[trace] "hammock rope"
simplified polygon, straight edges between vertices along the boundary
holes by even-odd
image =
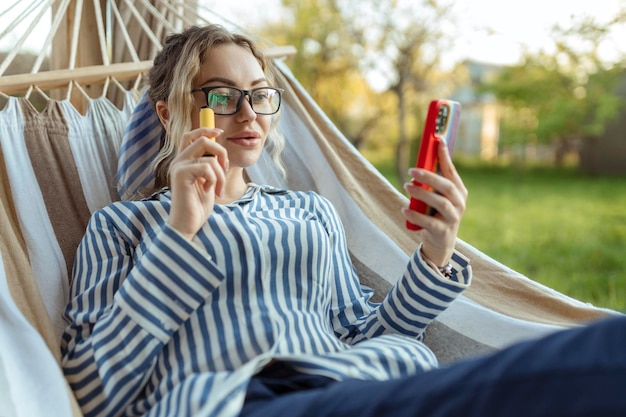
[[[0,10],[0,17],[11,22],[0,35],[0,42],[6,42],[18,35],[14,46],[0,65],[0,91],[7,96],[25,94],[28,98],[35,89],[46,97],[64,98],[73,102],[106,95],[112,91],[108,86],[113,82],[119,88],[139,90],[145,72],[151,67],[154,56],[162,48],[162,41],[166,34],[179,31],[186,26],[219,22],[242,31],[246,30],[205,5],[197,2],[177,0],[107,0],[102,7],[100,0],[16,0],[4,10]],[[29,72],[16,73],[9,70],[30,38],[35,35],[46,29],[45,40],[37,52],[34,62]],[[295,48],[288,46],[278,46],[264,40],[267,47],[265,52],[271,58],[280,58],[295,54]],[[64,89],[60,94],[51,94],[49,90]],[[50,62],[50,70],[43,69],[47,58]]]

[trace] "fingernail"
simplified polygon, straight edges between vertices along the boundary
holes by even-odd
[[[423,175],[423,170],[422,170],[418,168],[410,168],[409,171],[409,175],[413,177],[418,177]]]

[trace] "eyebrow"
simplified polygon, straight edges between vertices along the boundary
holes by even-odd
[[[236,83],[232,80],[226,78],[220,77],[213,77],[206,80],[202,83],[201,82],[201,86],[205,86],[210,83],[219,82],[225,84],[225,85],[236,86]],[[263,77],[252,81],[251,85],[254,86],[264,82],[267,83],[267,79]]]

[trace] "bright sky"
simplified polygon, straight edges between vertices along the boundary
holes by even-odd
[[[606,21],[611,17],[616,15],[621,5],[626,6],[626,0],[526,0],[520,1],[488,0],[455,0],[453,5],[458,24],[456,31],[458,35],[454,48],[447,56],[448,64],[466,58],[470,58],[489,63],[505,64],[517,62],[524,47],[534,51],[548,48],[550,44],[550,28],[558,22],[568,27],[572,16],[591,15],[602,21]],[[239,0],[235,1],[213,0],[201,0],[199,1],[215,10],[221,15],[244,26],[251,25],[257,26],[261,21],[276,18],[280,0]],[[622,28],[622,33],[615,33],[614,41],[605,43],[602,52],[604,57],[611,59],[616,56],[616,51],[626,53],[626,44],[620,44],[617,39],[626,39],[626,34]],[[2,16],[2,12],[14,1],[2,0],[0,8],[0,34],[14,18],[10,15]],[[18,36],[9,36],[0,43],[0,49],[9,49],[15,46]],[[44,36],[32,36],[27,45],[41,43]]]
[[[573,18],[579,18],[584,15],[593,16],[601,22],[605,22],[616,16],[621,6],[626,5],[625,0],[534,0],[512,1],[484,0],[457,0],[454,6],[462,32],[467,34],[466,38],[460,39],[457,48],[457,52],[482,61],[497,63],[515,63],[525,47],[533,51],[550,48],[550,33],[553,26],[558,23],[568,28]],[[603,45],[602,55],[610,59],[615,57],[618,49],[626,53],[626,45],[618,43],[618,39],[624,39],[623,28],[621,33],[615,33],[612,41]],[[486,29],[492,31],[491,36]]]
[[[591,15],[603,22],[617,15],[620,5],[626,6],[626,0],[465,0],[454,0],[453,13],[457,18],[459,35],[454,50],[450,52],[449,60],[454,61],[470,58],[489,63],[510,64],[518,61],[524,48],[534,51],[550,48],[550,29],[557,23],[568,27],[573,16]],[[273,19],[276,15],[276,5],[280,4],[279,0],[263,1],[264,8],[258,8],[258,0],[240,0],[226,3],[222,0],[204,0],[204,3],[218,10],[220,14],[233,20],[253,23],[265,19]],[[617,39],[626,39],[626,33],[616,33],[613,42],[604,45],[603,55],[608,59],[614,58],[617,50],[626,53],[626,45],[618,43]]]

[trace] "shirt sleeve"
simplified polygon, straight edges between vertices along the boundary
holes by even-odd
[[[471,267],[466,257],[455,250],[451,260],[453,274],[448,278],[429,266],[421,255],[420,244],[408,261],[405,271],[380,304],[371,301],[372,290],[360,284],[359,278],[350,258],[344,229],[337,213],[329,202],[321,197],[320,212],[334,247],[333,284],[334,291],[331,312],[331,320],[335,333],[342,341],[352,344],[387,333],[395,333],[421,339],[427,326],[443,311],[471,284]]]
[[[114,416],[123,413],[125,407],[139,395],[156,362],[157,357],[171,336],[219,283],[221,275],[207,255],[165,224],[147,243],[143,255],[136,259],[133,237],[139,234],[130,221],[122,222],[113,211],[100,210],[92,216],[85,235],[77,251],[70,297],[65,316],[69,323],[61,342],[63,369],[85,416]]]

